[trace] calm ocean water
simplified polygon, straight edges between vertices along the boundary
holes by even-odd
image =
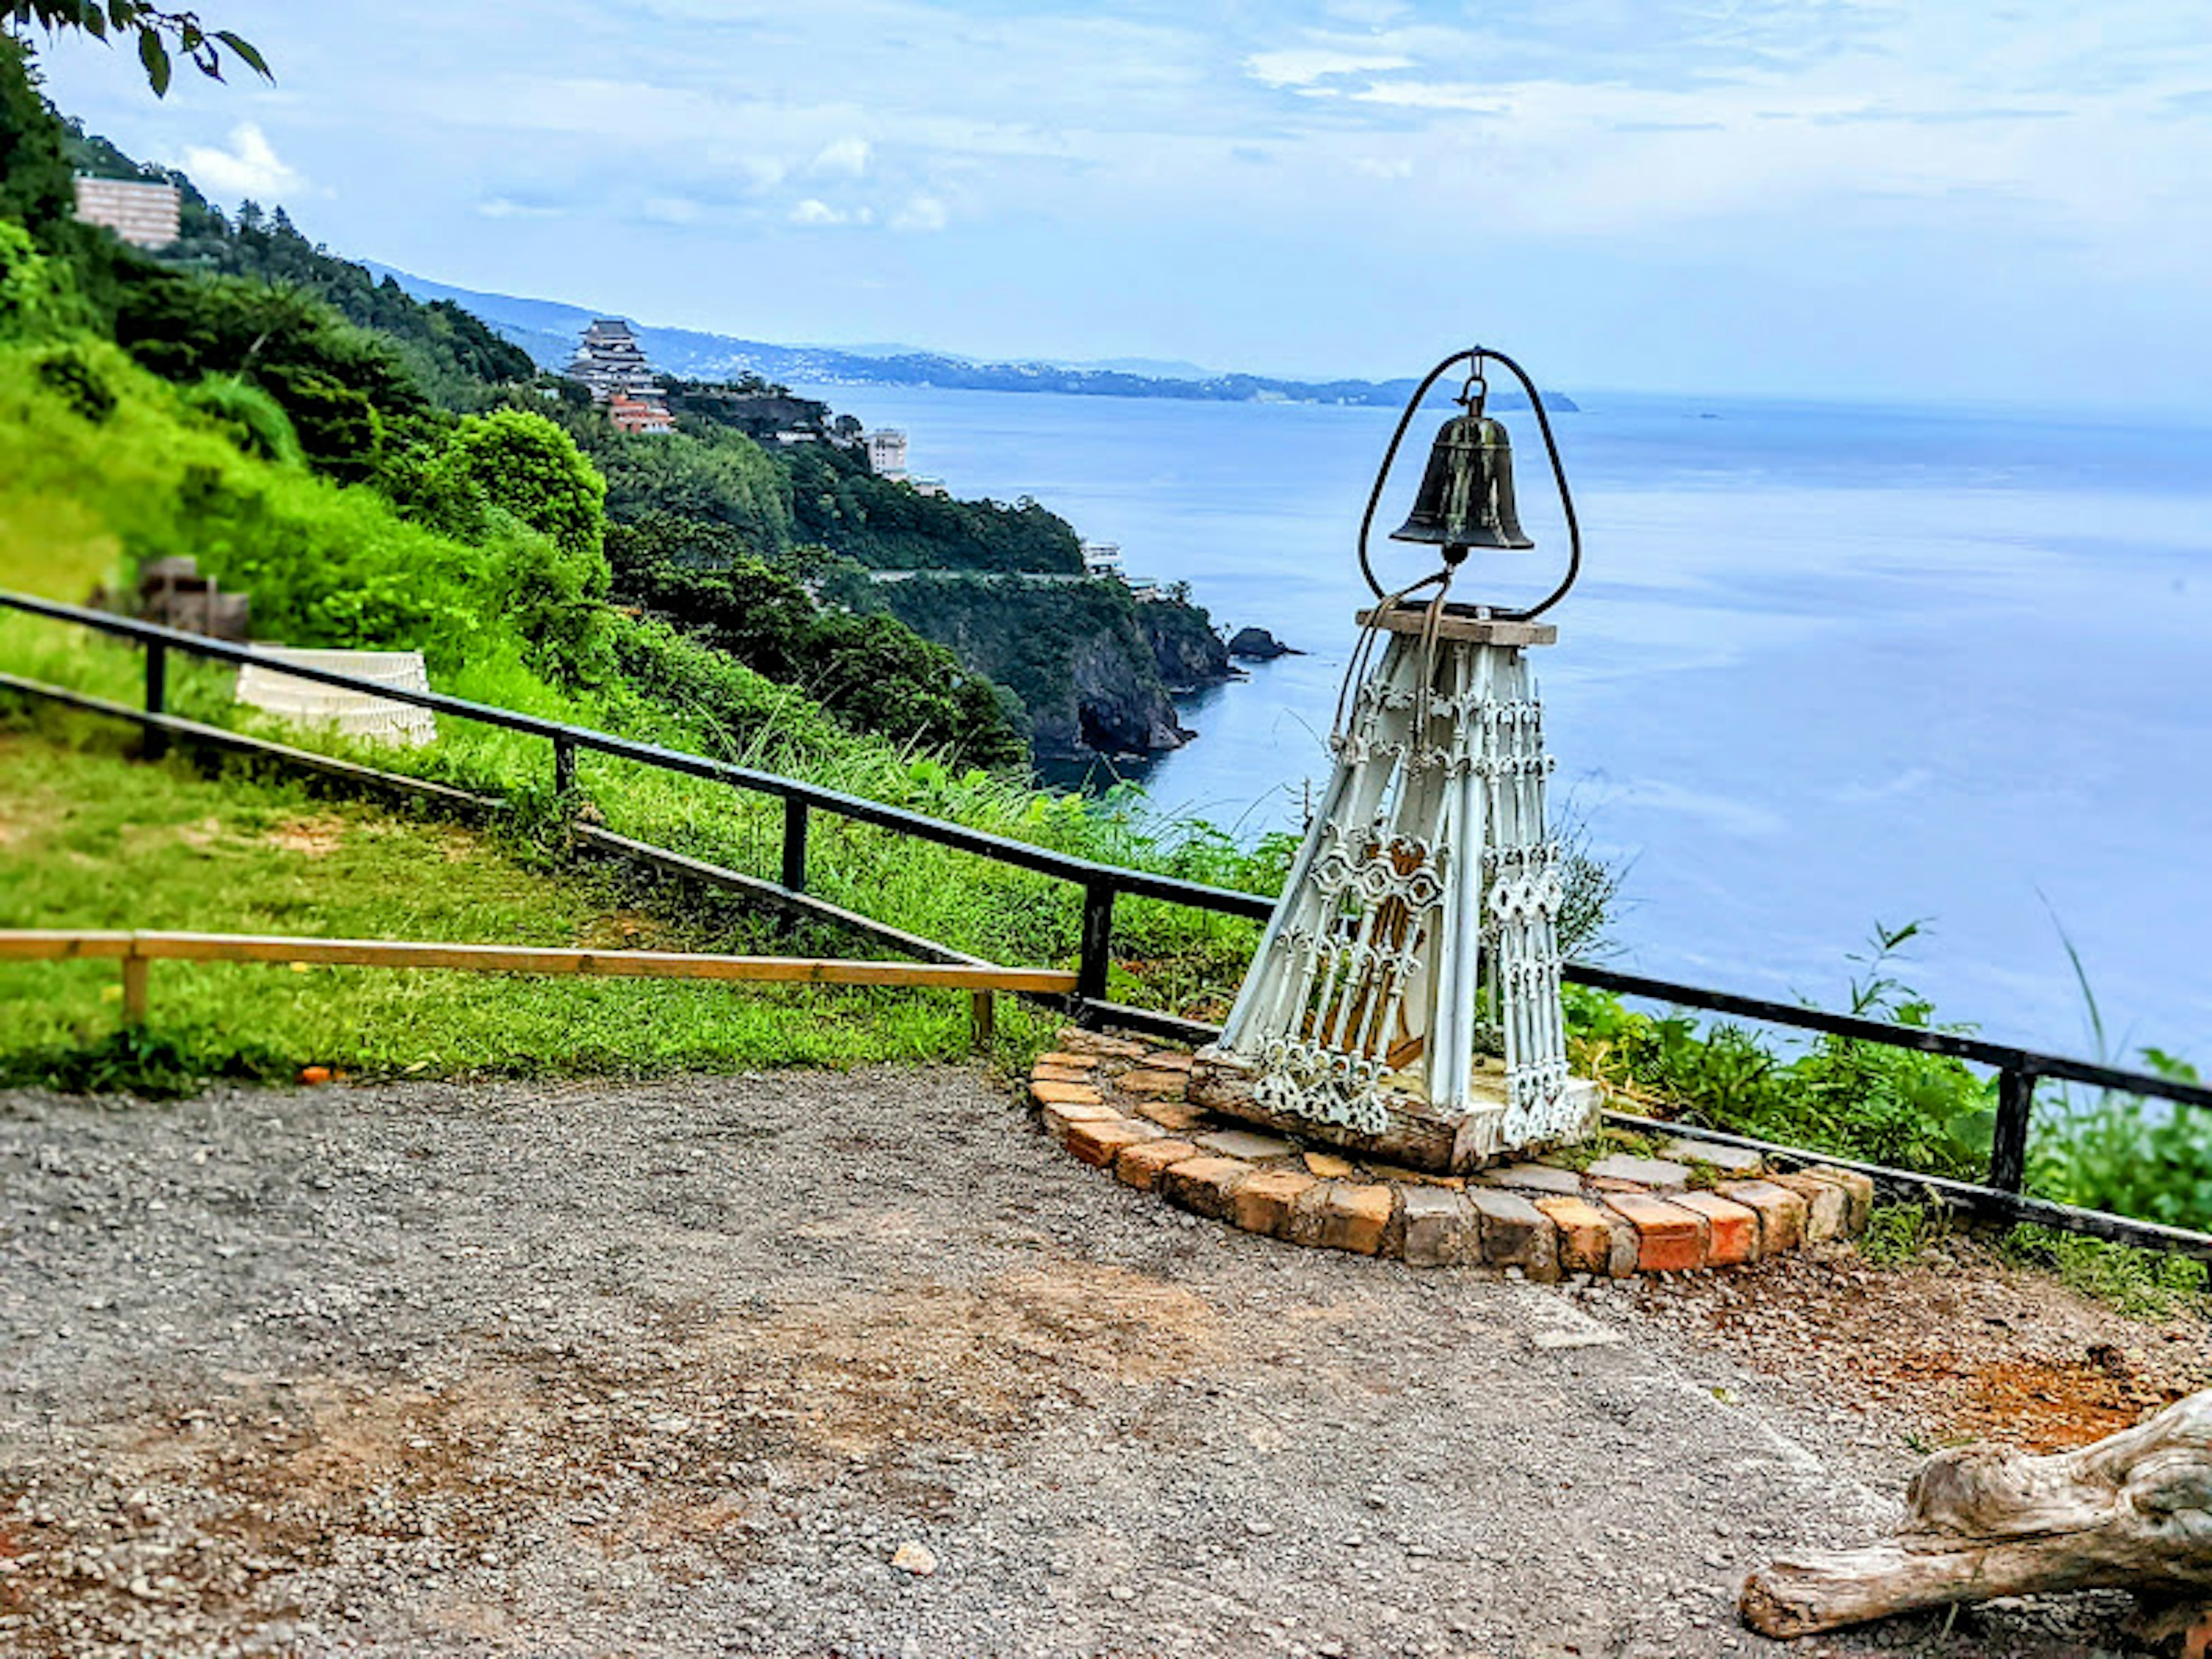
[[[1559,785],[1603,854],[1628,869],[1614,939],[1622,965],[1732,989],[1836,1003],[1872,925],[1925,919],[1905,972],[1949,1019],[1975,1022],[1990,1036],[2082,1053],[2090,1038],[2058,927],[2078,946],[2116,1042],[2212,1060],[2212,428],[2148,422],[1578,393],[1584,410],[1556,422],[1585,532],[1585,578],[1556,613],[1561,642],[1536,654]],[[1188,581],[1219,624],[1260,623],[1305,652],[1188,701],[1183,719],[1202,734],[1144,779],[1160,806],[1204,816],[1244,836],[1297,823],[1303,786],[1327,773],[1323,741],[1363,592],[1352,551],[1358,515],[1394,416],[1385,410],[842,387],[812,393],[910,434],[913,465],[967,495],[1036,496],[1093,539],[1121,542],[1131,573]],[[1499,597],[1536,592],[1565,547],[1531,420],[1513,416],[1522,514],[1540,550],[1494,562]],[[1425,417],[1410,440],[1382,526],[1401,516],[1433,424]],[[1420,550],[1384,545],[1383,573],[1421,574]]]

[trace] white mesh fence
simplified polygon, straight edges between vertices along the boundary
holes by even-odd
[[[342,737],[396,745],[421,746],[434,742],[437,728],[431,711],[416,706],[312,681],[283,672],[278,664],[323,669],[400,690],[428,691],[424,659],[420,653],[296,648],[257,646],[252,648],[270,663],[251,663],[240,668],[235,700],[295,724],[332,728]]]

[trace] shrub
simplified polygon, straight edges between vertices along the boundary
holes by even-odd
[[[240,374],[264,388],[284,407],[307,457],[318,470],[349,483],[369,479],[377,471],[387,434],[431,414],[430,404],[398,355],[380,338],[348,324],[329,307],[302,292],[235,279],[149,270],[131,284],[120,300],[115,338],[143,364],[166,379],[189,385],[210,374]]]
[[[91,353],[81,345],[67,344],[47,352],[38,360],[36,370],[39,380],[80,417],[96,425],[105,422],[115,412],[117,394]]]
[[[2064,1201],[2191,1229],[2212,1229],[2212,1111],[2106,1091],[2083,1103],[2064,1098],[2057,1109],[2039,1114],[2031,1173],[2033,1189]],[[2157,1048],[2142,1050],[2142,1060],[2149,1068],[2175,1081],[2197,1083],[2197,1068]]]
[[[598,560],[596,586],[603,596],[607,584],[603,554],[607,484],[567,433],[540,414],[509,408],[463,419],[450,441],[450,453],[459,477],[489,504],[506,510],[524,524],[548,536],[562,550]]]
[[[300,465],[305,458],[300,441],[282,404],[264,389],[238,375],[210,375],[185,390],[185,404],[202,416],[246,456],[282,466]]]
[[[40,252],[26,228],[14,221],[0,218],[0,338],[36,338],[83,321],[83,311],[67,264]]]

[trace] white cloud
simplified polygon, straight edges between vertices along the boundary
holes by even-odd
[[[1243,65],[1249,75],[1271,87],[1307,88],[1329,78],[1355,74],[1390,71],[1413,67],[1413,60],[1395,53],[1351,51],[1322,47],[1279,49],[1255,53],[1246,58]]]
[[[890,220],[891,228],[897,230],[918,232],[933,232],[945,229],[950,221],[949,210],[941,200],[927,195],[917,195],[910,199]]]
[[[872,147],[866,139],[857,136],[848,135],[836,139],[823,147],[811,162],[810,171],[817,174],[834,174],[858,178],[866,172],[872,155]]]
[[[520,203],[507,197],[495,196],[477,203],[472,210],[477,217],[495,220],[553,218],[562,216],[562,210],[552,205]]]
[[[787,216],[790,223],[808,228],[830,228],[850,225],[863,226],[872,223],[876,216],[872,210],[866,207],[850,210],[839,210],[817,198],[806,198],[797,204]]]
[[[682,225],[696,223],[702,218],[703,210],[700,204],[689,198],[678,197],[649,197],[641,202],[640,210],[644,217],[662,223]]]
[[[302,175],[279,158],[258,125],[248,121],[233,129],[228,149],[198,146],[187,147],[183,156],[183,167],[208,194],[219,200],[249,198],[270,200],[297,195],[307,183]]]

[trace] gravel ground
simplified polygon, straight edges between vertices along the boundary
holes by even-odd
[[[988,1079],[965,1070],[884,1070],[612,1085],[407,1085],[222,1094],[158,1108],[0,1095],[0,1652],[30,1655],[1248,1655],[1693,1656],[1784,1652],[1735,1626],[1732,1597],[1746,1568],[1791,1547],[1851,1542],[1888,1522],[1914,1457],[1897,1435],[1624,1289],[1559,1289],[1285,1247],[1187,1218],[1063,1158]],[[2123,1598],[2089,1598],[1895,1624],[1788,1650],[2069,1656],[2125,1650],[2111,1630]]]

